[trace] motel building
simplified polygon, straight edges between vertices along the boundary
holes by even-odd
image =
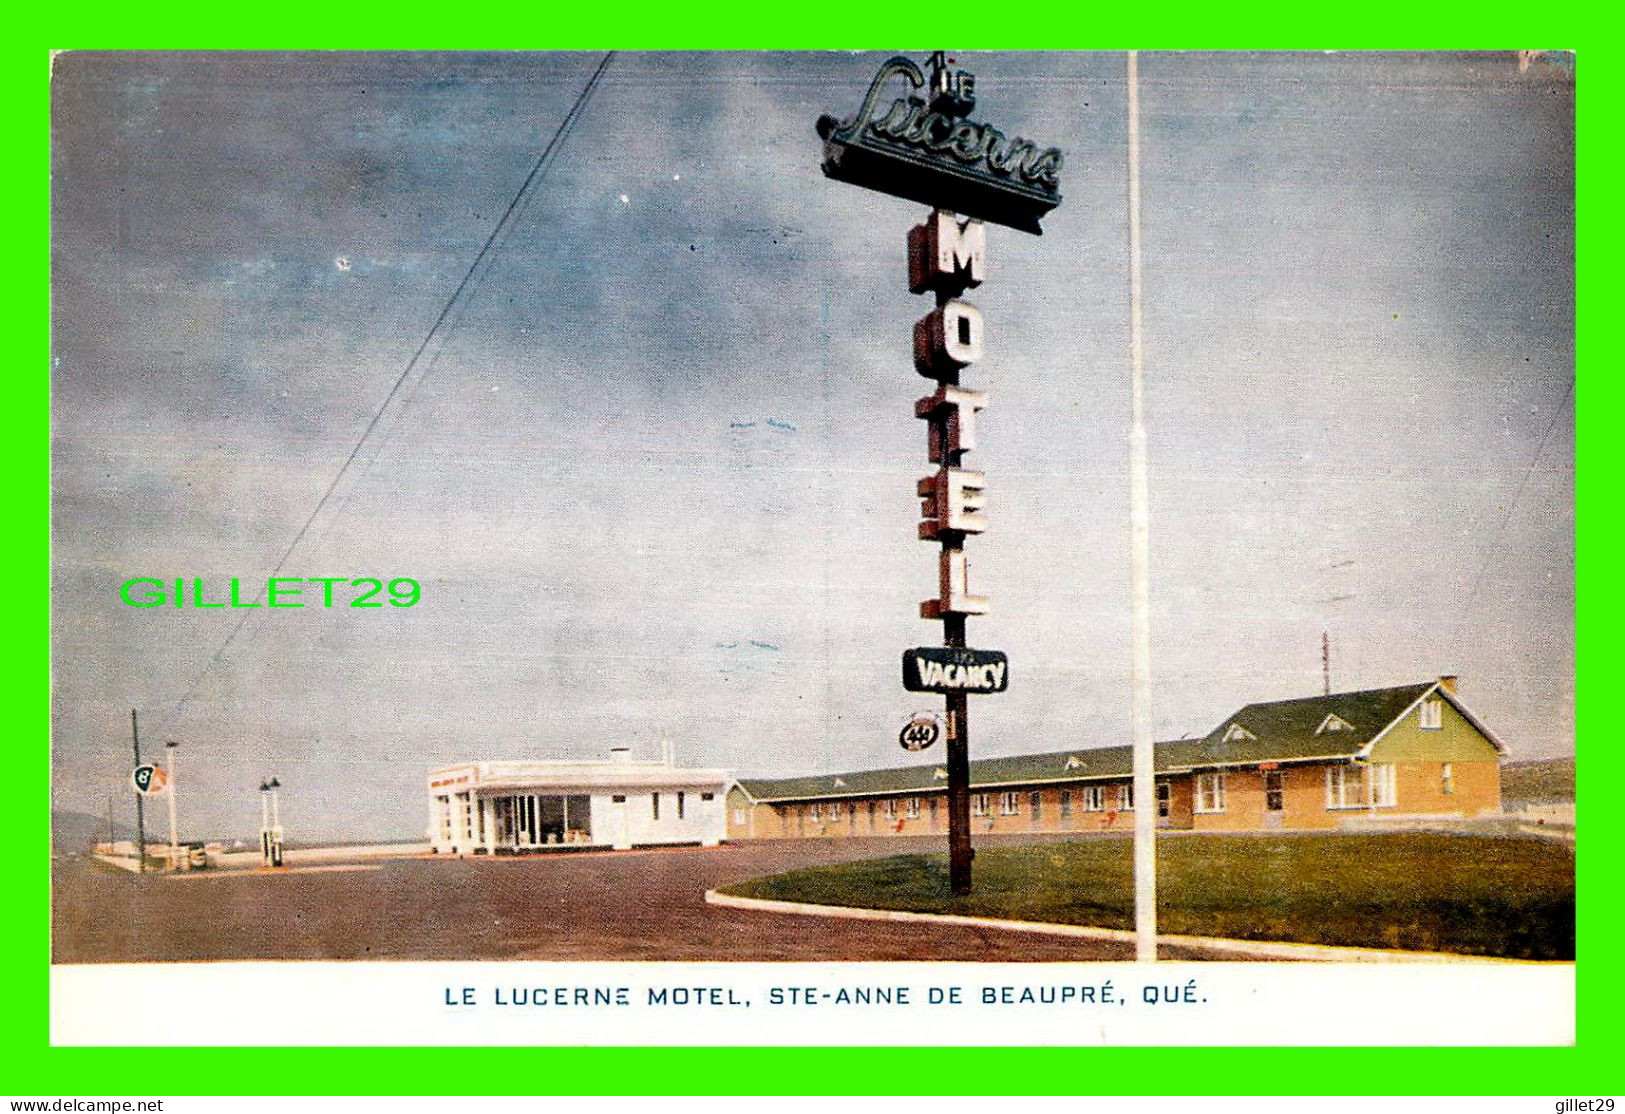
[[[617,849],[664,845],[716,846],[725,836],[724,794],[728,776],[724,770],[678,769],[669,758],[657,762],[633,761],[628,748],[613,748],[608,762],[530,761],[468,763],[433,769],[427,776],[429,807],[428,839],[437,854],[494,855],[598,848]]]
[[[1155,745],[1156,823],[1161,829],[1251,831],[1353,828],[1388,821],[1471,818],[1500,812],[1500,764],[1506,748],[1459,697],[1454,676],[1405,686],[1246,705],[1203,737]],[[947,832],[946,769],[927,765],[780,779],[740,779],[728,791],[727,834],[729,840],[930,834]],[[1120,746],[984,759],[971,763],[972,833],[1008,833],[1131,830],[1133,825],[1132,747]]]

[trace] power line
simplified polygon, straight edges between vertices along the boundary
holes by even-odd
[[[1563,398],[1557,406],[1511,498],[1506,504],[1475,577],[1470,585],[1467,598],[1459,609],[1455,628],[1458,633],[1474,605],[1491,567],[1501,552],[1501,539],[1520,503],[1537,466],[1544,455],[1553,434],[1564,416],[1569,413],[1568,406],[1575,388],[1575,380],[1570,378]]]
[[[498,241],[510,232],[533,185],[541,179],[556,150],[573,129],[616,52],[610,51],[605,54],[534,163],[520,186],[426,334],[383,399],[339,469],[266,578],[275,578],[307,534],[338,488],[402,388],[467,291],[474,285],[476,275]],[[174,723],[178,723],[208,675],[219,663],[257,609],[247,608],[176,704]],[[253,602],[258,605],[263,592]]]

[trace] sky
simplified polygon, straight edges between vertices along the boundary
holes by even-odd
[[[426,823],[425,770],[453,761],[605,757],[611,745],[654,759],[668,737],[681,763],[767,777],[938,760],[898,749],[901,724],[941,700],[901,689],[900,652],[941,640],[917,605],[936,591],[936,546],[917,540],[915,481],[929,471],[910,329],[931,303],[907,291],[905,236],[925,207],[823,178],[816,118],[852,114],[885,54],[615,54],[574,116],[601,54],[65,54],[53,74],[53,805],[129,813],[130,709],[138,709],[146,758],[176,740],[183,837],[254,837],[261,778],[277,774],[290,839],[414,839]],[[1140,56],[1145,370],[1151,511],[1152,728],[1158,740],[1202,735],[1244,703],[1320,693],[1324,631],[1336,692],[1460,674],[1460,694],[1521,760],[1574,753],[1574,72],[1570,58],[1502,55],[1148,54]],[[981,120],[1065,151],[1060,203],[1037,236],[989,225],[987,281],[966,296],[985,316],[987,351],[963,382],[990,395],[968,463],[987,475],[989,532],[969,539],[970,585],[993,609],[970,623],[970,644],[1010,655],[1010,690],[972,701],[972,757],[1127,743],[1129,726],[1127,111],[1123,54],[970,54]],[[252,600],[285,553],[281,576],[415,578],[423,589],[415,607],[282,609],[243,611],[125,605],[118,586],[132,577],[201,578],[212,601],[237,577]]]

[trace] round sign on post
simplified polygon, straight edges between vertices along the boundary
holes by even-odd
[[[900,731],[899,740],[901,746],[905,751],[916,752],[926,750],[939,739],[942,731],[940,718],[935,713],[923,712],[915,715]]]
[[[147,796],[162,795],[168,788],[168,778],[163,768],[154,764],[144,764],[135,768],[131,776],[131,783],[137,793]]]

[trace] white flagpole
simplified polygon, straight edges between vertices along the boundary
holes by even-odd
[[[1133,756],[1135,917],[1136,960],[1150,962],[1156,960],[1156,862],[1155,829],[1157,810],[1154,767],[1154,747],[1150,729],[1149,536],[1149,506],[1146,433],[1144,428],[1142,345],[1142,298],[1137,51],[1127,53],[1128,155],[1128,194],[1131,316],[1130,327],[1131,382],[1130,473],[1132,662],[1131,667],[1131,732]]]

